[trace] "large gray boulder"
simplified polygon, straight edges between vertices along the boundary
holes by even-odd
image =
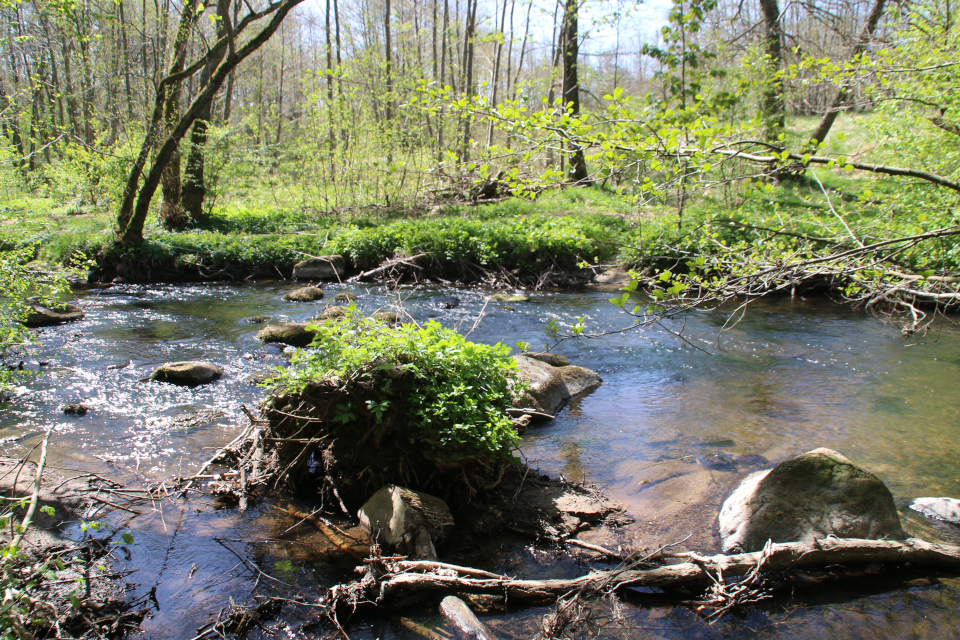
[[[454,519],[445,502],[441,499],[428,494],[388,484],[380,489],[363,505],[358,513],[360,524],[373,538],[403,553],[410,553],[423,557],[436,556],[434,543],[454,526]]]
[[[34,304],[30,306],[32,310],[24,321],[25,326],[32,328],[58,325],[82,319],[84,317],[84,313],[79,306],[72,304],[65,304],[57,308],[49,308]]]
[[[768,539],[775,543],[800,541],[807,542],[833,535],[844,538],[879,539],[904,539],[898,512],[889,490],[877,476],[858,467],[836,451],[820,448],[782,462],[773,469],[757,472],[747,477],[722,506],[719,518],[720,534],[724,553],[752,552],[762,550]]]
[[[521,355],[514,357],[518,365],[521,379],[528,383],[528,388],[513,399],[513,407],[520,409],[528,409],[553,416],[566,401],[575,396],[592,391],[600,386],[602,382],[600,376],[593,371],[585,368],[571,365],[563,366],[554,366],[533,357]]]
[[[257,334],[257,338],[263,342],[268,343],[277,343],[290,345],[296,347],[308,347],[316,335],[314,331],[308,329],[309,323],[283,322],[285,323],[273,323],[265,325]]]
[[[185,386],[197,386],[211,382],[221,377],[224,372],[221,368],[210,363],[197,361],[183,361],[163,364],[154,371],[150,377],[151,380]]]
[[[328,255],[302,261],[294,265],[293,274],[293,279],[322,280],[340,280],[345,274],[345,263],[343,257],[338,255]]]

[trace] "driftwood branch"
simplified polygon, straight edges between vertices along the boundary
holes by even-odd
[[[574,590],[584,593],[609,593],[627,587],[671,588],[716,582],[715,576],[731,577],[749,575],[762,563],[764,571],[777,571],[842,563],[887,562],[909,562],[916,565],[937,565],[941,567],[960,567],[960,547],[930,543],[916,538],[903,541],[828,538],[812,542],[772,544],[762,552],[704,557],[694,553],[663,554],[662,558],[687,560],[681,563],[649,569],[634,569],[628,568],[592,573],[574,579],[528,580],[514,579],[508,576],[486,577],[473,577],[450,568],[435,572],[428,566],[421,567],[429,572],[418,572],[416,567],[409,564],[395,566],[378,580],[377,591],[369,595],[381,603],[386,603],[406,593],[428,591],[450,593],[484,594],[504,597],[513,602],[550,602]]]
[[[388,261],[376,268],[357,275],[349,279],[348,282],[367,282],[389,270],[400,265],[419,269],[423,268],[412,261],[428,254],[421,253],[410,257],[396,258]]]

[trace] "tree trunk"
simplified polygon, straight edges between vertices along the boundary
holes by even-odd
[[[337,585],[330,590],[331,601],[335,603],[345,594],[362,601],[365,596],[382,605],[395,600],[398,596],[421,592],[485,594],[504,598],[509,602],[546,603],[572,592],[588,595],[613,592],[623,588],[681,588],[693,585],[704,585],[760,571],[773,572],[812,567],[856,563],[906,563],[939,567],[960,567],[960,547],[936,544],[913,538],[905,541],[848,539],[830,537],[814,541],[772,544],[762,552],[704,557],[695,553],[655,554],[650,561],[673,558],[691,561],[647,569],[618,569],[592,572],[582,577],[569,579],[523,580],[471,568],[430,561],[394,561],[389,572],[367,584]]]
[[[385,33],[385,85],[386,89],[385,108],[385,120],[390,121],[393,117],[393,110],[392,106],[393,102],[392,63],[391,13],[391,0],[385,0],[384,35]]]
[[[566,5],[564,17],[563,86],[562,93],[566,111],[572,118],[580,118],[580,95],[578,77],[578,49],[579,45],[578,34],[578,0],[566,0]],[[585,183],[588,178],[587,168],[582,148],[575,141],[569,141],[569,179],[576,183]]]
[[[152,125],[145,136],[140,152],[129,173],[118,217],[118,229],[115,244],[118,248],[132,247],[143,243],[143,230],[149,211],[151,201],[159,185],[162,173],[180,141],[215,95],[232,70],[241,62],[253,53],[274,34],[287,14],[304,0],[283,0],[268,11],[256,15],[260,18],[270,15],[269,22],[242,47],[234,51],[232,43],[237,34],[256,20],[249,15],[243,20],[241,26],[234,25],[231,29],[230,49],[211,77],[209,82],[200,91],[174,128],[168,131],[166,138],[156,153],[152,164],[144,178],[150,151],[154,147],[157,127],[162,119],[164,97],[167,85],[182,80],[177,74],[168,75],[159,85],[156,98]]]
[[[761,99],[761,111],[763,120],[764,136],[769,141],[776,143],[785,126],[785,110],[784,85],[781,73],[782,67],[782,42],[783,38],[780,11],[777,0],[759,0],[764,22],[764,51],[766,55],[769,75]]]
[[[810,138],[814,145],[824,142],[849,95],[848,87],[842,86],[836,95],[831,105],[824,114],[816,130]],[[865,26],[851,54],[851,59],[861,55],[869,44],[884,11],[886,0],[875,0]]]
[[[182,193],[181,174],[181,154],[178,144],[173,150],[162,174],[161,186],[163,199],[160,215],[161,222],[167,229],[179,229],[184,227],[189,219],[184,210],[181,200]],[[183,10],[173,45],[172,60],[170,66],[170,74],[179,74],[185,67],[190,34],[199,17],[196,6],[188,0],[183,6]],[[181,79],[167,85],[164,98],[163,128],[168,131],[172,130],[180,120],[180,101],[183,83]]]
[[[184,174],[181,197],[182,208],[193,223],[201,222],[204,217],[204,201],[206,193],[204,147],[207,141],[207,131],[212,118],[213,104],[212,99],[201,111],[192,128],[190,149]],[[230,0],[218,0],[217,13],[218,17],[217,32],[218,39],[223,37],[228,31],[230,23]],[[204,67],[200,79],[201,88],[209,83],[211,77],[225,54],[225,50],[223,54],[212,57]]]

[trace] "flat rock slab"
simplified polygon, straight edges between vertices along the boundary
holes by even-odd
[[[221,377],[223,373],[222,368],[207,362],[193,361],[182,361],[180,362],[167,363],[157,368],[150,376],[151,380],[185,386],[196,386],[209,383]]]
[[[44,307],[37,305],[31,305],[32,310],[24,321],[24,325],[31,328],[53,326],[75,321],[82,319],[85,315],[78,305],[66,304],[58,309],[53,309]]]
[[[926,516],[954,524],[960,525],[960,500],[947,497],[922,497],[916,499],[911,503],[910,508]]]
[[[843,538],[880,539],[884,538],[900,540],[905,538],[891,492],[877,476],[858,467],[842,455],[829,449],[821,448],[784,461],[772,469],[758,472],[747,477],[722,506],[719,518],[720,534],[724,553],[754,552],[762,550],[768,539],[774,542],[808,542],[832,535]]]
[[[284,300],[292,302],[311,302],[324,298],[324,291],[318,287],[303,287],[290,292],[289,292],[283,296]]]
[[[519,368],[521,379],[527,382],[529,388],[514,399],[513,406],[519,409],[531,409],[537,412],[553,416],[566,401],[575,396],[595,390],[603,381],[597,373],[585,368],[571,365],[565,366],[555,366],[526,355],[514,356]]]
[[[309,323],[301,323],[288,322],[284,323],[276,323],[268,324],[261,329],[257,334],[257,338],[263,342],[268,343],[276,343],[285,344],[296,347],[306,347],[311,344],[315,336],[315,332],[308,329]]]
[[[342,256],[338,255],[328,255],[302,261],[294,265],[293,274],[293,279],[322,280],[340,280],[345,274],[345,262]]]

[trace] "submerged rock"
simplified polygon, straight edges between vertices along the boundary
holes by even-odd
[[[521,294],[498,293],[491,296],[491,301],[506,303],[514,303],[529,301],[529,296]]]
[[[268,324],[261,329],[257,334],[257,338],[265,343],[276,343],[285,344],[297,347],[305,347],[309,346],[315,336],[315,332],[308,329],[309,323],[284,322],[280,323]]]
[[[358,300],[358,296],[350,292],[338,292],[334,297],[334,302],[345,302],[347,303]]]
[[[722,506],[718,520],[724,553],[761,551],[768,539],[774,542],[810,541],[832,535],[847,538],[878,539],[901,539],[905,538],[891,492],[877,476],[858,467],[842,455],[829,449],[819,448],[783,462],[772,469],[755,473],[747,477]]]
[[[293,279],[324,280],[338,280],[342,278],[345,273],[345,263],[343,257],[339,255],[328,255],[302,261],[294,265],[293,274]]]
[[[264,324],[269,322],[273,319],[271,316],[262,315],[258,316],[254,316],[246,319],[250,324]]]
[[[323,290],[317,287],[303,287],[287,293],[283,297],[284,300],[294,302],[312,302],[323,298],[324,294]]]
[[[375,313],[370,316],[375,319],[385,323],[391,326],[395,325],[399,321],[399,317],[396,312],[388,311],[383,312],[379,312]]]
[[[258,385],[263,384],[277,376],[277,372],[267,371],[256,371],[249,374],[244,378],[244,382],[251,385]]]
[[[179,362],[167,363],[157,368],[150,376],[151,380],[185,386],[195,386],[204,384],[214,381],[222,376],[223,370],[219,367],[210,363],[197,361],[183,361]]]
[[[70,304],[65,304],[58,308],[47,308],[35,304],[31,306],[32,310],[22,324],[28,327],[32,328],[58,325],[82,319],[85,315],[78,305]]]
[[[600,386],[602,381],[598,374],[586,368],[575,366],[555,366],[526,355],[514,356],[520,370],[520,376],[530,387],[514,399],[513,406],[520,409],[531,409],[540,413],[554,415],[564,402],[577,395],[591,391]]]
[[[916,499],[910,504],[910,508],[926,516],[945,521],[954,524],[960,525],[960,500],[947,497],[922,497]]]
[[[337,306],[327,306],[318,314],[313,319],[321,321],[323,320],[341,318],[345,317],[346,313],[343,307]]]
[[[359,510],[358,515],[361,525],[371,537],[402,552],[408,553],[412,552],[421,557],[437,556],[432,544],[442,539],[445,533],[454,527],[454,520],[446,503],[441,499],[428,494],[389,484],[376,492]]]
[[[65,405],[62,409],[64,414],[74,416],[81,417],[86,415],[90,411],[90,407],[86,405],[77,403],[79,404],[71,404]]]

